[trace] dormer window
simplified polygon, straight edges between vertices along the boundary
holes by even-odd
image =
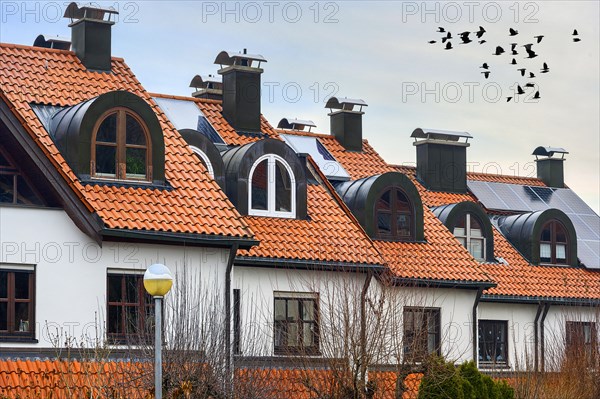
[[[95,178],[125,180],[151,181],[151,154],[149,135],[146,126],[138,116],[126,108],[118,108],[107,111],[99,120],[96,126],[92,137],[91,168],[90,175]]]
[[[553,264],[567,264],[568,254],[567,255],[568,242],[566,228],[557,220],[552,220],[543,226],[540,238],[540,263]]]
[[[383,192],[375,206],[377,226],[377,234],[379,238],[384,238],[404,240],[410,240],[413,236],[413,217],[412,206],[408,198],[404,192],[398,188],[394,187]]]
[[[259,216],[271,216],[278,217],[295,218],[296,214],[295,205],[296,201],[295,196],[295,178],[291,168],[284,159],[274,154],[268,154],[261,157],[255,162],[250,171],[249,214]]]
[[[215,177],[214,173],[214,169],[211,162],[210,161],[209,157],[202,151],[198,148],[194,146],[189,146],[192,150],[198,157],[207,170],[211,178]]]
[[[459,218],[453,230],[454,235],[465,248],[467,248],[473,257],[479,260],[484,260],[485,256],[486,240],[484,236],[481,222],[473,215],[467,212],[463,217]]]

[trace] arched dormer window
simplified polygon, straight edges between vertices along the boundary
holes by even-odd
[[[408,177],[398,172],[389,172],[382,174],[336,184],[335,189],[371,238],[379,240],[402,241],[424,241],[423,214],[423,206],[417,189]]]
[[[215,175],[214,173],[214,169],[210,160],[206,154],[198,148],[194,146],[190,146],[190,147],[194,153],[198,156],[203,165],[205,166],[209,174],[213,179]]]
[[[267,216],[295,218],[296,214],[295,205],[295,178],[291,168],[285,160],[277,155],[273,154],[268,154],[261,157],[255,162],[250,171],[249,179],[250,183],[249,192],[249,214],[259,216]]]
[[[405,240],[411,240],[414,235],[413,221],[414,217],[413,206],[404,191],[397,187],[393,187],[384,191],[375,204],[375,219],[377,222],[377,237],[382,238]]]
[[[551,264],[567,264],[568,254],[568,237],[566,229],[560,221],[556,220],[552,220],[543,225],[540,240],[540,263]]]
[[[469,213],[467,213],[460,217],[453,229],[453,234],[458,240],[471,254],[475,258],[479,260],[484,260],[486,256],[486,239],[483,233],[482,224],[476,216]]]
[[[147,128],[139,116],[126,108],[111,109],[101,116],[96,126],[92,137],[91,160],[91,167],[90,176],[97,178],[102,178],[122,180],[152,181],[151,145]]]
[[[471,201],[462,201],[464,202],[439,206],[432,209],[434,214],[448,229],[455,237],[469,252],[473,257],[479,261],[495,262],[494,251],[494,243],[493,228],[489,218],[481,206]]]

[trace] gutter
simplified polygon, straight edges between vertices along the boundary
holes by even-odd
[[[239,246],[235,244],[230,248],[228,261],[225,274],[225,335],[224,348],[226,365],[225,365],[227,378],[226,381],[226,392],[232,392],[233,385],[233,374],[234,366],[232,362],[233,358],[232,356],[231,337],[232,332],[231,329],[231,297],[232,293],[231,286],[231,277],[235,256],[238,250]]]
[[[242,256],[239,256],[235,258],[237,267],[256,267],[279,268],[283,267],[304,270],[329,271],[352,271],[365,273],[370,271],[377,272],[382,272],[388,269],[385,266],[376,264],[356,264],[344,262],[319,261],[311,260],[306,260],[279,258],[269,258]]]
[[[496,283],[481,281],[450,280],[418,278],[407,278],[395,277],[392,282],[396,285],[400,285],[430,288],[446,288],[469,289],[486,290],[490,288],[496,287]]]
[[[540,345],[541,367],[541,371],[544,372],[545,368],[545,338],[544,334],[545,334],[544,322],[550,307],[550,304],[546,303],[544,309],[540,322]]]
[[[600,306],[600,299],[582,298],[555,298],[535,296],[520,296],[498,295],[493,295],[485,294],[481,297],[483,302],[509,303],[532,304],[538,304],[542,302],[549,304],[567,306],[580,306],[587,307]]]
[[[370,284],[372,280],[372,272],[367,274],[361,293],[360,318],[361,327],[360,325],[360,338],[361,352],[360,375],[360,382],[366,384],[367,372],[367,364],[366,360],[367,356],[367,350],[366,346],[367,342],[366,331],[367,326],[366,317],[366,298]],[[360,388],[365,388],[361,386]]]
[[[537,372],[539,371],[538,364],[539,364],[538,359],[539,353],[538,349],[539,345],[538,333],[539,329],[538,321],[540,316],[542,312],[543,307],[546,306],[542,303],[539,303],[534,321],[534,371]]]
[[[152,243],[157,242],[184,245],[208,246],[221,248],[232,247],[243,249],[249,249],[253,246],[258,245],[259,241],[251,238],[235,237],[211,235],[183,233],[178,233],[159,231],[136,230],[120,229],[103,228],[100,232],[103,238],[123,239],[144,241]]]
[[[472,341],[473,349],[472,347],[473,361],[478,368],[478,326],[477,311],[480,300],[483,293],[484,288],[479,288],[477,292],[475,300],[472,309]]]

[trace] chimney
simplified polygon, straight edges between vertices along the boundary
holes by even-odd
[[[369,105],[361,99],[353,99],[332,97],[327,101],[325,108],[330,108],[330,127],[331,133],[346,150],[360,152],[362,151],[362,115],[364,114],[361,107]],[[354,110],[355,105],[360,109]]]
[[[466,172],[466,148],[470,146],[468,139],[472,137],[469,133],[416,128],[411,135],[415,140],[414,144],[417,149],[417,178],[428,190],[459,193],[467,193]]]
[[[304,120],[289,118],[282,118],[278,124],[277,128],[282,129],[300,131],[304,131],[305,127],[308,127],[308,132],[311,132],[312,127],[316,127],[316,124],[311,120]]]
[[[119,13],[112,9],[103,9],[90,6],[84,6],[80,8],[74,2],[69,4],[65,12],[64,17],[70,19],[72,49],[83,64],[88,70],[111,72],[111,28],[115,22],[110,20],[113,14],[115,15]]]
[[[189,87],[195,88],[196,90],[192,95],[193,97],[198,98],[208,99],[215,100],[222,100],[223,88],[223,84],[220,78],[213,75],[204,76],[196,75],[190,83]]]
[[[564,188],[564,155],[569,153],[564,148],[550,147],[546,147],[539,146],[531,154],[536,156],[537,172],[537,177],[544,182],[547,186],[555,188]],[[561,154],[561,158],[554,158],[554,154]],[[544,158],[539,158],[541,156]]]
[[[222,68],[217,72],[223,76],[223,116],[236,131],[243,132],[261,132],[261,75],[263,71],[260,67],[260,62],[268,62],[262,55],[249,55],[245,48],[242,54],[224,51],[218,54],[214,63],[219,64]]]

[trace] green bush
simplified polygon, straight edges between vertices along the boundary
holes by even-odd
[[[462,378],[469,382],[472,387],[472,393],[473,391],[472,399],[490,399],[488,392],[488,387],[484,383],[483,376],[476,367],[474,362],[470,361],[462,364],[459,368],[459,371]],[[468,398],[466,394],[464,398]]]
[[[498,380],[500,381],[495,382],[495,386],[498,390],[498,394],[497,398],[500,399],[514,399],[515,394],[514,390],[507,382],[503,380]]]

